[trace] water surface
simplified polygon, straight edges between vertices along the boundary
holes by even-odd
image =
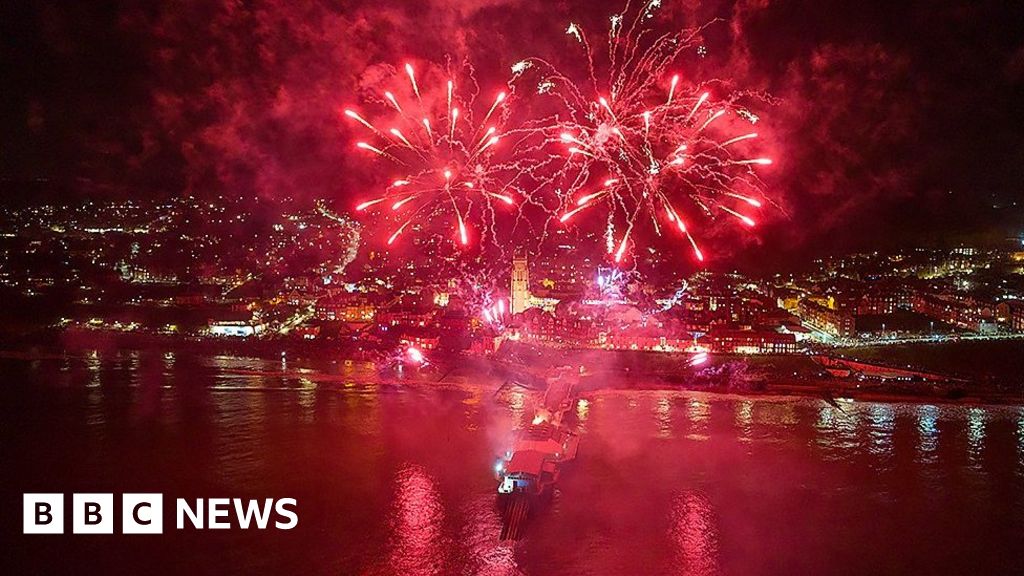
[[[18,572],[55,573],[109,572],[379,574],[822,574],[907,573],[952,574],[1021,572],[1019,551],[1024,543],[1024,411],[1015,407],[855,403],[836,408],[814,399],[725,397],[685,392],[596,391],[576,405],[576,419],[583,435],[578,463],[567,471],[551,506],[536,516],[519,543],[499,543],[500,520],[494,507],[492,466],[516,423],[532,416],[533,394],[522,390],[495,396],[496,383],[485,380],[443,386],[389,384],[372,365],[302,365],[243,358],[124,351],[3,359],[2,416],[4,475],[13,495],[6,498],[5,530],[19,533],[21,492],[162,492],[169,503],[175,497],[297,498],[300,524],[293,531],[176,531],[168,510],[162,536],[16,536],[3,553]]]

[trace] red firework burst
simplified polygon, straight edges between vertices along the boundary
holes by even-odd
[[[683,80],[673,69],[685,50],[698,49],[695,42],[702,28],[657,35],[646,26],[660,6],[659,0],[652,0],[633,13],[627,10],[612,17],[607,42],[607,61],[600,66],[607,74],[599,74],[594,50],[580,26],[571,23],[566,32],[582,46],[590,77],[579,83],[542,58],[530,58],[513,65],[513,86],[535,78],[537,93],[557,98],[569,119],[558,116],[544,131],[547,145],[559,143],[566,160],[556,172],[564,184],[565,210],[559,218],[563,223],[599,205],[607,208],[606,244],[616,262],[622,261],[639,222],[648,219],[659,236],[665,223],[687,239],[697,260],[706,258],[694,236],[694,220],[729,216],[748,228],[756,224],[748,212],[762,207],[763,186],[754,169],[772,162],[750,151],[758,135],[752,128],[759,118],[740,103],[746,93],[717,94],[709,84]]]

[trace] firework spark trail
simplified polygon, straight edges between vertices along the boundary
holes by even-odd
[[[449,280],[446,292],[448,298],[456,299],[464,305],[479,322],[480,326],[489,328],[496,334],[500,334],[506,330],[512,317],[507,286],[503,288],[495,280],[497,276],[494,270],[476,268],[466,270]],[[502,261],[502,270],[506,269]]]
[[[510,315],[504,298],[494,296],[489,294],[485,297],[483,305],[480,308],[480,319],[493,330],[498,333],[504,331],[510,319]]]
[[[407,229],[420,229],[434,233],[434,221],[448,221],[451,225],[458,245],[470,246],[474,227],[479,227],[481,241],[488,233],[493,240],[497,207],[510,207],[529,199],[531,192],[518,187],[517,177],[533,168],[521,163],[515,149],[522,138],[509,110],[511,91],[496,89],[486,103],[486,112],[479,123],[475,121],[476,98],[479,92],[469,64],[453,71],[450,64],[443,69],[444,96],[431,97],[432,78],[439,76],[440,67],[432,67],[424,73],[411,63],[403,65],[406,79],[396,70],[387,91],[370,103],[380,109],[380,117],[372,121],[361,110],[345,109],[344,115],[369,132],[367,139],[356,143],[356,147],[372,158],[386,160],[396,172],[393,181],[379,196],[361,201],[355,207],[357,212],[372,211],[397,224],[386,243],[391,246]],[[460,91],[460,81],[463,77],[472,90]]]
[[[627,9],[611,17],[606,63],[598,64],[584,30],[573,22],[566,28],[570,46],[579,46],[586,59],[587,78],[581,84],[543,58],[527,58],[514,65],[511,87],[535,80],[538,94],[554,98],[565,113],[552,117],[536,150],[561,148],[564,161],[558,166],[545,159],[545,166],[552,169],[545,182],[562,190],[564,211],[557,220],[566,223],[596,212],[595,206],[604,206],[609,214],[605,237],[609,252],[618,263],[623,260],[631,243],[636,246],[638,220],[649,219],[657,235],[661,235],[660,217],[668,221],[684,238],[698,262],[705,258],[694,235],[694,225],[721,216],[732,218],[747,227],[756,225],[748,211],[760,208],[763,186],[754,169],[771,164],[771,160],[750,152],[758,134],[741,128],[759,120],[738,102],[749,93],[716,94],[716,90],[690,80],[677,64],[684,52],[694,48],[704,26],[660,35],[648,26],[660,7],[660,0],[650,0],[634,10]]]

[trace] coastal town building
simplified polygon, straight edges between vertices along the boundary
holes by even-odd
[[[971,299],[963,299],[921,292],[917,292],[913,298],[913,311],[960,328],[977,332],[990,332],[995,330],[995,312],[994,307]]]
[[[1018,332],[1024,332],[1024,303],[1021,303],[1011,306],[1010,319],[1010,324],[1013,331]]]
[[[812,300],[805,298],[800,301],[797,307],[797,314],[804,323],[815,329],[834,337],[843,338],[849,338],[855,335],[855,319],[853,315],[844,311],[828,307]]]
[[[340,321],[352,323],[364,323],[373,321],[376,311],[375,307],[366,297],[344,295],[346,296],[326,298],[316,303],[315,313],[318,319],[328,321]]]
[[[746,330],[715,330],[706,336],[704,340],[708,340],[710,351],[720,353],[747,354],[789,354],[798,352],[796,334],[764,331]]]

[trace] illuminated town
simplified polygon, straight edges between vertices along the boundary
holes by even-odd
[[[44,299],[58,291],[72,290],[71,304],[53,326],[199,337],[251,337],[276,341],[328,339],[343,345],[350,333],[373,334],[371,342],[415,341],[455,351],[481,345],[493,351],[505,340],[525,341],[547,346],[668,352],[701,351],[748,354],[791,354],[818,347],[945,339],[1008,338],[1024,333],[1024,243],[1007,242],[1003,248],[912,249],[899,252],[852,254],[814,260],[808,272],[753,277],[737,272],[697,272],[674,283],[656,285],[595,260],[560,262],[556,256],[537,260],[521,255],[508,262],[505,283],[492,296],[509,308],[499,331],[485,310],[471,307],[458,280],[431,282],[426,262],[410,262],[389,273],[376,269],[373,254],[359,259],[360,224],[316,210],[281,215],[265,237],[251,237],[240,258],[218,250],[229,238],[178,233],[193,216],[217,228],[246,225],[243,216],[226,216],[228,206],[189,200],[146,207],[136,203],[86,205],[79,210],[45,205],[8,213],[2,225],[2,284],[11,295]]]
[[[61,299],[66,305],[44,305],[51,320],[26,331],[87,332],[102,337],[205,344],[214,349],[244,340],[250,350],[324,354],[367,359],[398,347],[488,357],[517,346],[575,350],[641,351],[690,357],[695,354],[790,356],[830,354],[830,350],[914,343],[1024,338],[1024,245],[1010,238],[1002,247],[925,249],[845,255],[810,261],[803,271],[756,276],[698,270],[688,276],[653,283],[637,271],[622,271],[598,258],[577,260],[556,254],[538,258],[516,253],[486,286],[438,274],[429,259],[404,261],[388,269],[385,255],[361,245],[362,225],[321,208],[285,213],[259,231],[229,204],[188,199],[149,206],[134,202],[89,204],[77,209],[43,205],[7,213],[3,226],[2,284],[9,295],[30,305]],[[190,219],[200,220],[217,232],[189,235]],[[240,241],[232,230],[248,230],[252,235]]]

